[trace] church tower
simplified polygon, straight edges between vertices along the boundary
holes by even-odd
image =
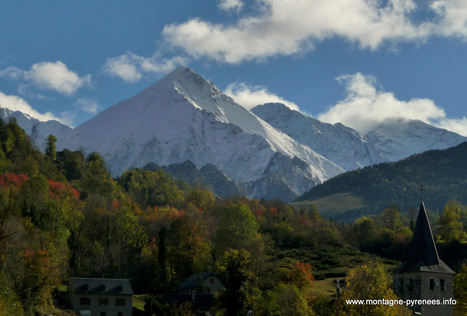
[[[414,311],[419,312],[424,316],[454,315],[452,304],[449,300],[454,298],[453,293],[453,279],[455,272],[444,263],[439,257],[426,211],[423,201],[420,206],[411,244],[407,258],[394,272],[394,291],[396,295],[405,300],[428,300],[421,304],[417,304],[411,307]],[[435,304],[439,301],[439,305]]]

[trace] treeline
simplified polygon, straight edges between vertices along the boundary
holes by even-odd
[[[300,290],[304,281],[297,275],[302,271],[304,280],[311,277],[310,266],[305,264],[294,273],[294,264],[277,274],[271,273],[269,262],[275,247],[293,247],[343,242],[338,226],[321,218],[314,209],[295,210],[281,202],[262,203],[242,197],[223,200],[215,198],[208,190],[179,185],[162,171],[129,170],[114,180],[106,168],[104,159],[96,152],[86,156],[80,151],[55,151],[56,137],[50,136],[45,156],[34,148],[22,129],[13,120],[8,123],[0,122],[0,310],[8,314],[59,313],[52,302],[60,300],[59,290],[71,276],[90,277],[129,278],[136,293],[152,293],[156,300],[155,309],[162,314],[170,312],[170,308],[157,301],[158,294],[175,290],[191,274],[214,270],[226,284],[226,290],[218,297],[215,309],[231,316],[259,305],[265,313],[272,308],[266,301],[292,292],[308,314],[309,306]]]
[[[86,156],[80,151],[55,152],[55,137],[50,137],[45,155],[36,150],[14,120],[7,123],[0,121],[0,315],[67,314],[63,294],[69,277],[92,277],[129,278],[136,293],[150,294],[147,303],[157,315],[172,315],[178,311],[161,302],[161,293],[175,291],[185,279],[196,273],[214,270],[227,287],[217,297],[213,311],[218,315],[246,314],[248,310],[254,310],[256,315],[282,314],[287,315],[339,315],[352,314],[352,310],[334,297],[316,297],[311,294],[315,276],[320,274],[300,253],[329,249],[355,254],[358,248],[391,259],[401,260],[401,249],[406,249],[412,234],[410,220],[404,219],[394,207],[386,210],[377,218],[362,218],[353,225],[337,223],[324,219],[312,204],[297,210],[280,201],[260,201],[239,197],[221,201],[206,189],[181,185],[162,171],[128,170],[115,180],[111,177],[104,160],[97,152]],[[362,268],[371,280],[377,278],[380,293],[391,293],[391,283],[385,267],[378,262]],[[345,281],[344,297],[353,297],[352,289],[360,270],[351,270]],[[441,227],[449,227],[453,222],[439,218],[439,237],[445,241],[449,239]],[[284,257],[284,251],[299,250],[295,256]],[[465,208],[459,204],[462,211],[456,221],[465,219]],[[461,246],[466,233],[454,236]],[[340,259],[326,262],[330,265],[338,264]],[[316,260],[324,260],[318,255]]]
[[[446,150],[432,150],[421,154],[415,155],[401,161],[393,163],[384,163],[345,173],[331,179],[324,183],[313,188],[298,199],[311,201],[339,193],[348,193],[363,200],[364,206],[346,214],[349,218],[369,214],[376,214],[389,205],[396,204],[400,209],[405,211],[413,207],[414,197],[420,196],[420,189],[423,184],[425,202],[436,212],[441,212],[447,200],[456,200],[462,203],[467,203],[467,164],[467,141],[457,146]]]

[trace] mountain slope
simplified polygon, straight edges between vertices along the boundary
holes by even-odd
[[[457,146],[444,150],[433,150],[418,154],[398,162],[382,164],[342,174],[314,187],[297,200],[315,203],[320,212],[336,219],[353,219],[367,214],[378,213],[391,204],[397,205],[401,211],[406,211],[413,207],[417,207],[420,197],[420,188],[423,184],[423,197],[428,208],[435,211],[441,211],[448,200],[457,200],[462,203],[467,203],[467,141]]]
[[[107,109],[88,121],[77,127],[59,144],[58,148],[82,149],[86,152],[99,151],[105,158],[114,176],[131,167],[142,167],[149,163],[155,163],[162,166],[181,163],[190,160],[199,169],[208,164],[212,164],[234,180],[255,187],[254,183],[270,175],[272,171],[267,168],[272,157],[283,156],[281,170],[301,169],[295,180],[279,175],[280,180],[294,196],[303,193],[314,185],[340,173],[343,169],[277,130],[223,94],[212,84],[188,68],[181,67],[140,93]],[[305,186],[297,184],[297,178],[299,183],[307,182]],[[262,197],[252,193],[251,197]],[[306,165],[298,167],[302,162]]]
[[[173,164],[166,166],[159,166],[153,162],[148,164],[142,169],[153,171],[161,169],[168,174],[177,179],[180,179],[185,181],[192,186],[196,186],[200,185],[207,188],[209,190],[216,196],[226,199],[233,196],[241,196],[245,194],[243,188],[210,163],[198,170],[196,166],[189,160],[180,164]]]
[[[8,121],[11,117],[15,118],[18,124],[32,140],[33,144],[39,148],[43,153],[45,150],[48,136],[51,134],[57,137],[62,137],[72,130],[71,128],[65,125],[53,120],[44,122],[36,119],[26,114],[19,111],[13,111],[7,108],[0,107],[0,116],[4,121]]]
[[[444,129],[434,127],[418,120],[408,120],[399,119],[395,120],[391,120],[381,124],[376,128],[366,134],[366,138],[372,142],[383,154],[390,161],[397,161],[405,158],[413,154],[417,154],[432,149],[446,149],[457,145],[467,140],[467,138]]]
[[[332,125],[333,124],[324,123],[291,109],[284,105],[279,103],[266,103],[268,104],[259,105],[252,109],[252,112],[279,130],[288,135],[295,140],[310,147],[312,150],[332,161],[347,171],[354,170],[366,166],[387,161],[378,149],[367,139],[354,130],[339,123]]]

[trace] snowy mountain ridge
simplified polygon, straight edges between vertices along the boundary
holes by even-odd
[[[107,161],[113,175],[117,175],[131,167],[142,167],[148,163],[155,163],[161,166],[180,163],[190,159],[199,169],[208,164],[214,165],[234,180],[249,186],[253,193],[256,181],[263,183],[265,178],[273,177],[282,183],[293,196],[300,194],[314,185],[343,172],[342,168],[274,128],[223,94],[211,83],[189,69],[181,67],[176,70],[142,92],[109,108],[77,127],[58,143],[58,148],[82,149],[86,152],[99,151]],[[294,171],[295,178],[291,178],[284,174],[285,170]]]
[[[409,120],[397,119],[387,121],[381,124],[371,131],[366,134],[366,138],[382,151],[383,155],[390,161],[396,161],[401,160],[409,156],[407,153],[415,154],[423,152],[430,149],[446,149],[457,145],[467,140],[467,138],[444,129],[434,127],[419,120]]]
[[[334,125],[322,122],[291,109],[284,105],[279,103],[266,103],[268,104],[258,105],[251,111],[276,128],[302,144],[306,145],[314,151],[334,162],[347,171],[353,170],[374,164],[388,161],[378,149],[365,137],[359,134],[357,131],[338,123]]]
[[[8,121],[12,116],[16,119],[18,124],[32,140],[33,144],[37,146],[40,150],[45,151],[47,141],[47,137],[51,134],[61,136],[66,134],[72,130],[71,128],[57,121],[52,120],[44,122],[34,118],[29,115],[19,111],[13,111],[7,108],[0,107],[0,116],[4,121]]]
[[[86,154],[97,150],[105,158],[112,174],[116,176],[131,167],[143,167],[150,163],[160,166],[186,166],[188,160],[199,170],[207,166],[218,171],[208,173],[219,181],[224,178],[234,182],[250,197],[272,199],[279,198],[290,201],[315,185],[344,172],[383,162],[400,160],[410,155],[431,149],[442,149],[462,143],[466,138],[451,132],[436,128],[419,121],[395,121],[382,124],[364,136],[352,129],[341,124],[327,124],[288,108],[284,104],[272,103],[260,105],[249,111],[221,92],[215,85],[188,68],[180,67],[143,91],[132,97],[108,108],[72,130],[57,122],[40,122],[20,112],[15,112],[2,108],[0,112],[3,119],[14,116],[19,124],[43,151],[47,136],[52,134],[58,137],[58,149],[83,150]]]

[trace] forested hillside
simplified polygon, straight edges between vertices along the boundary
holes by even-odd
[[[396,205],[401,210],[417,209],[423,185],[423,197],[428,208],[435,212],[440,212],[448,200],[457,200],[462,203],[467,203],[467,143],[463,143],[455,147],[445,150],[433,150],[413,156],[398,162],[380,164],[343,174],[329,180],[324,183],[313,188],[297,200],[316,203],[322,213],[339,220],[353,219],[368,214],[377,214],[387,206]]]
[[[223,200],[216,198],[207,190],[177,183],[161,170],[152,171],[133,169],[126,171],[117,180],[111,177],[102,157],[96,152],[86,156],[79,151],[55,152],[55,137],[49,137],[45,156],[36,150],[14,120],[7,123],[0,121],[0,315],[32,315],[36,314],[71,315],[66,306],[66,288],[70,277],[94,277],[129,278],[141,305],[134,312],[145,315],[190,315],[192,306],[171,306],[163,303],[161,294],[175,291],[185,279],[196,273],[214,271],[224,283],[225,289],[218,295],[211,311],[217,315],[245,314],[250,308],[257,315],[288,314],[292,309],[296,315],[353,315],[352,307],[343,305],[335,296],[335,280],[340,278],[347,287],[343,291],[345,297],[355,297],[351,285],[376,279],[378,283],[372,294],[383,293],[386,298],[393,297],[389,273],[403,258],[411,237],[410,219],[404,217],[395,209],[387,209],[378,217],[361,219],[352,225],[340,224],[324,219],[313,205],[295,209],[280,201],[261,201],[240,197]],[[452,255],[448,262],[457,265],[463,260],[465,235],[463,222],[466,218],[464,205],[453,203],[436,227],[437,235]],[[362,268],[364,272],[363,279],[354,279]],[[392,313],[402,315],[404,311],[392,309]]]

